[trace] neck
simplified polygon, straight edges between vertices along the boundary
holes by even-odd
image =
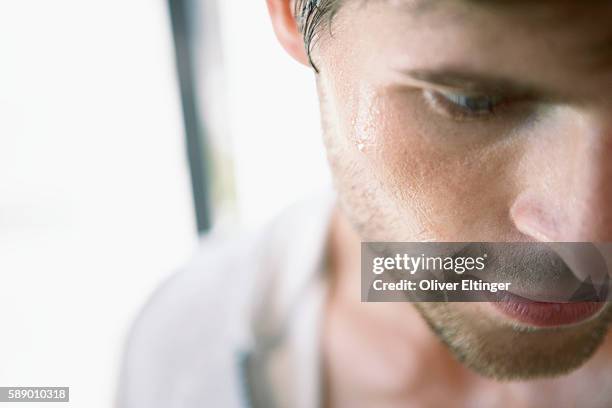
[[[361,240],[343,214],[338,211],[333,219],[329,244],[330,250],[331,287],[327,307],[327,320],[324,331],[325,356],[327,363],[330,399],[336,401],[332,406],[357,406],[350,403],[341,403],[347,396],[362,401],[370,401],[370,404],[357,404],[368,406],[384,406],[393,401],[397,403],[407,397],[424,392],[424,380],[437,377],[431,385],[445,383],[447,396],[451,393],[453,387],[460,392],[475,376],[454,359],[446,348],[435,336],[412,304],[404,302],[361,303],[360,246]],[[360,365],[356,366],[354,356],[359,356]]]

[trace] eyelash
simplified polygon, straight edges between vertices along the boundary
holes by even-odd
[[[488,119],[495,115],[498,111],[507,101],[505,97],[490,95],[470,95],[430,90],[424,90],[423,94],[430,107],[436,112],[452,118],[456,120],[479,120]]]

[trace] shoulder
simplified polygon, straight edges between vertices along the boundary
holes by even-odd
[[[229,374],[221,372],[214,373],[204,368],[213,366],[218,369],[231,369],[233,356],[227,352],[226,343],[231,335],[231,328],[237,308],[241,291],[246,291],[246,281],[240,277],[247,275],[245,270],[239,266],[239,261],[247,256],[245,243],[229,240],[221,242],[207,238],[201,245],[196,256],[188,265],[165,282],[155,291],[141,311],[129,333],[123,359],[119,393],[119,407],[151,407],[196,406],[201,405],[201,392],[207,393],[206,388],[231,387],[226,381],[220,382],[219,378]],[[222,394],[231,396],[235,394],[228,390]],[[238,406],[230,401],[227,406]]]
[[[220,239],[213,236],[205,238],[192,261],[158,288],[149,300],[132,327],[126,348],[122,369],[119,393],[119,406],[123,408],[145,406],[150,407],[239,406],[241,396],[240,351],[250,343],[258,326],[263,327],[262,319],[269,319],[283,309],[283,305],[291,295],[291,287],[299,284],[299,275],[294,277],[297,281],[287,282],[285,270],[294,266],[297,247],[322,245],[321,235],[326,228],[331,205],[328,199],[321,198],[294,206],[261,230],[229,239]],[[314,251],[310,257],[313,263],[317,261]],[[306,276],[309,259],[304,259]]]

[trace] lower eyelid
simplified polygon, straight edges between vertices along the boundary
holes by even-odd
[[[442,93],[432,90],[424,89],[422,92],[424,100],[434,112],[451,118],[455,120],[467,121],[470,120],[485,120],[494,116],[495,112],[491,111],[475,112],[477,111],[470,112],[468,108],[463,108],[446,97]]]
[[[518,96],[508,98],[508,102],[502,102],[502,106],[492,114],[486,115],[471,115],[457,108],[453,109],[449,103],[445,104],[437,98],[435,93],[437,89],[425,86],[414,87],[390,87],[385,94],[390,112],[389,118],[402,127],[413,129],[418,129],[418,132],[409,132],[412,136],[421,138],[425,143],[442,148],[455,149],[462,149],[466,146],[477,148],[532,135],[538,130],[535,126],[541,119],[545,119],[549,104],[538,98],[526,96],[522,97]]]
[[[495,103],[490,109],[479,112],[468,108],[464,108],[445,97],[444,92],[429,88],[423,88],[420,90],[421,98],[432,112],[458,122],[465,122],[474,121],[483,122],[493,120],[509,119],[518,120],[527,116],[531,116],[537,111],[536,107],[542,105],[538,100],[533,98],[528,95],[519,95],[508,97],[499,95],[489,96],[484,95],[484,97],[495,99]]]

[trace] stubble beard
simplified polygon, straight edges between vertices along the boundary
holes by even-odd
[[[416,308],[436,335],[449,349],[457,359],[471,369],[484,376],[499,380],[522,380],[561,376],[578,368],[591,358],[606,338],[612,321],[612,309],[608,303],[600,314],[592,320],[571,326],[551,328],[535,328],[507,322],[500,322],[488,316],[471,316],[469,312],[457,310],[457,304],[449,303],[415,303]]]

